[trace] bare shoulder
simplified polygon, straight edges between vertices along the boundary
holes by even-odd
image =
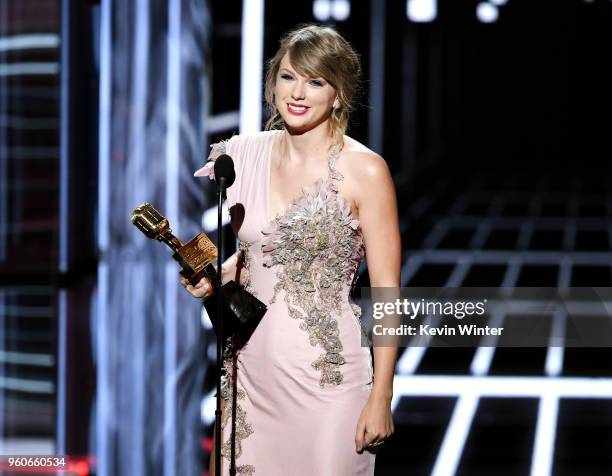
[[[363,183],[362,180],[373,181],[383,180],[390,175],[388,166],[384,158],[361,143],[345,135],[344,140],[345,140],[344,147],[342,150],[340,171],[349,178]]]
[[[359,214],[362,204],[372,202],[372,196],[384,197],[389,195],[393,189],[393,184],[388,166],[385,160],[378,154],[359,142],[345,135],[343,148],[336,166],[339,172],[343,175],[344,179],[339,185],[341,193],[350,201],[354,211]]]

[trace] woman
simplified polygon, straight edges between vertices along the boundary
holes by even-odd
[[[265,132],[237,137],[213,145],[209,163],[195,174],[212,176],[214,160],[223,152],[234,158],[237,180],[227,192],[232,226],[239,240],[239,251],[223,264],[223,281],[234,279],[268,305],[268,311],[246,345],[238,350],[230,345],[225,350],[222,430],[223,474],[227,474],[231,452],[231,418],[235,418],[235,462],[238,475],[285,476],[312,476],[373,475],[376,448],[394,432],[390,406],[397,347],[374,348],[374,370],[368,346],[361,346],[360,309],[348,298],[360,261],[366,254],[371,286],[399,287],[400,247],[396,200],[392,181],[384,159],[344,134],[360,74],[359,59],[350,45],[333,28],[308,25],[285,34],[276,55],[268,63],[265,97],[271,114]],[[213,286],[205,280],[192,287],[183,279],[183,285],[195,298],[211,294]],[[230,399],[235,386],[235,400]]]

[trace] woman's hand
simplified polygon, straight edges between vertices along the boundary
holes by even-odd
[[[209,280],[204,276],[195,286],[191,285],[187,279],[181,276],[181,283],[184,287],[190,294],[196,298],[203,298],[208,296],[213,293],[213,287]]]
[[[391,408],[391,398],[381,397],[372,393],[362,411],[358,421],[355,439],[356,447],[356,451],[360,453],[367,448],[375,448],[381,444],[389,437],[393,434],[394,430]]]
[[[214,288],[208,279],[204,277],[193,287],[186,278],[181,277],[181,283],[190,294],[197,298],[203,298],[213,294]],[[222,285],[231,280],[234,280],[237,274],[237,268],[240,251],[237,251],[222,264]]]

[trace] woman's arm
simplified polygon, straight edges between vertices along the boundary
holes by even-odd
[[[371,287],[376,288],[390,288],[390,293],[397,293],[400,283],[401,255],[401,244],[399,228],[396,196],[392,179],[386,163],[382,157],[369,152],[355,152],[356,157],[351,157],[351,161],[356,160],[360,165],[354,173],[355,180],[354,195],[365,243],[367,261]],[[357,451],[361,451],[365,446],[384,441],[394,431],[390,406],[393,390],[393,380],[398,349],[392,342],[387,341],[385,346],[374,346],[374,380],[370,397],[360,419],[356,439]]]

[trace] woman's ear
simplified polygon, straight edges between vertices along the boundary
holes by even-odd
[[[332,108],[335,109],[339,108],[340,106],[338,98],[336,96],[336,100],[335,98]]]

